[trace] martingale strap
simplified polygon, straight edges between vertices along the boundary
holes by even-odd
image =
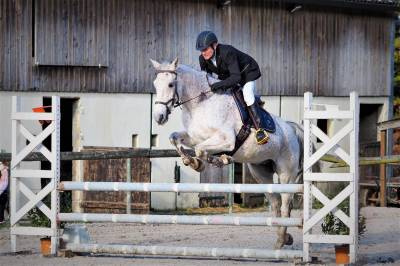
[[[233,150],[231,151],[226,151],[215,154],[217,156],[225,154],[229,156],[233,156],[236,152],[246,140],[251,133],[251,126],[248,124],[243,124],[241,128],[236,137],[235,141],[235,145]]]

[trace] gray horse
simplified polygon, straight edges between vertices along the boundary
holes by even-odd
[[[151,60],[157,74],[153,83],[156,90],[156,97],[153,109],[155,121],[161,125],[167,122],[169,114],[179,105],[182,109],[182,119],[185,131],[173,132],[170,136],[170,140],[182,157],[183,162],[196,170],[201,171],[204,160],[218,165],[227,164],[233,161],[247,163],[251,173],[258,183],[273,183],[273,176],[275,172],[278,176],[278,183],[283,184],[298,183],[302,182],[303,132],[302,128],[294,123],[284,121],[278,117],[273,116],[276,126],[276,132],[270,135],[269,143],[262,145],[258,145],[254,136],[255,132],[252,128],[252,133],[232,157],[224,156],[213,156],[213,154],[234,150],[235,142],[235,137],[242,125],[241,118],[233,97],[228,94],[215,94],[211,92],[209,85],[219,80],[207,76],[205,72],[198,71],[186,65],[179,65],[176,58],[173,62],[161,63]],[[290,217],[292,194],[288,193],[274,194],[269,195],[275,217]],[[274,248],[279,249],[285,245],[291,245],[293,241],[292,236],[286,232],[287,227],[278,227],[278,238]],[[182,146],[190,147],[196,151],[196,158],[192,157],[185,152]]]

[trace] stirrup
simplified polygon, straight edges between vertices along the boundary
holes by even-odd
[[[262,128],[260,128],[256,130],[256,134],[255,136],[257,144],[260,145],[266,144],[269,140],[270,138],[268,132]]]

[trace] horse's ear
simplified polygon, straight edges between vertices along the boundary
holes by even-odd
[[[155,69],[159,69],[160,65],[161,64],[156,61],[152,59],[150,59],[150,60],[152,64]]]
[[[172,61],[171,65],[172,64],[176,69],[178,65],[178,58],[176,58]]]

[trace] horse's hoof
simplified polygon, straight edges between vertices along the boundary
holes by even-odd
[[[175,132],[171,134],[169,138],[170,143],[175,146],[177,145],[178,136],[177,136],[176,132]]]
[[[191,160],[189,158],[185,157],[181,159],[183,160],[182,161],[185,166],[188,166],[191,162]]]
[[[201,158],[204,156],[204,151],[199,149],[195,149],[195,153],[196,157]]]
[[[283,245],[284,247],[284,242],[282,240],[278,239],[274,246],[274,249],[277,250],[278,249],[282,249]]]
[[[222,161],[219,157],[211,156],[210,156],[207,158],[207,162],[214,166],[215,167],[222,168],[224,165]]]
[[[195,157],[190,165],[190,167],[194,170],[198,172],[202,172],[205,169],[204,164],[202,161],[196,158]]]
[[[225,154],[224,154],[220,156],[220,159],[224,165],[227,165],[233,163],[233,161],[232,157],[229,156]]]
[[[292,245],[293,243],[293,236],[292,238],[291,234],[287,233],[285,236],[285,245]]]

